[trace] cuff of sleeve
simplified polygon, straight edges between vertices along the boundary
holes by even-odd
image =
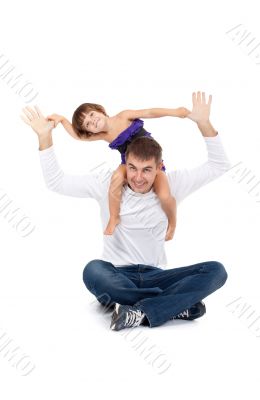
[[[53,151],[54,147],[52,144],[51,146],[43,150],[40,150],[38,147],[38,151],[40,156],[45,155],[47,155]]]
[[[215,136],[203,136],[206,141],[214,141],[219,140],[220,136],[218,132],[219,131],[217,131]]]

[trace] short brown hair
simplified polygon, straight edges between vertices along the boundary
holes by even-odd
[[[162,149],[159,143],[153,138],[149,136],[140,136],[132,141],[127,147],[127,149],[125,155],[125,157],[126,161],[130,153],[132,154],[138,159],[142,161],[146,161],[154,157],[156,165],[158,165],[162,160]]]
[[[85,114],[93,110],[103,113],[106,116],[108,116],[103,106],[93,103],[82,103],[74,112],[72,118],[72,126],[75,132],[80,139],[85,138],[87,138],[86,139],[95,134],[89,131],[84,128],[83,123],[85,119]]]

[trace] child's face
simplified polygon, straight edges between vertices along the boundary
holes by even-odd
[[[157,166],[154,158],[146,161],[141,161],[136,159],[130,152],[126,161],[126,165],[127,181],[133,191],[140,193],[145,193],[149,192],[153,184],[156,177],[157,173],[161,168],[161,163]]]
[[[107,123],[106,122],[107,117],[102,113],[94,110],[92,111],[87,112],[89,113],[85,113],[85,118],[83,122],[83,126],[84,128],[92,133],[96,133],[103,132],[106,130]]]

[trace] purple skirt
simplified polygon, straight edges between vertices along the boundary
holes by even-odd
[[[151,133],[147,132],[143,127],[144,122],[143,121],[139,119],[135,119],[130,126],[120,133],[109,145],[110,148],[118,150],[121,154],[121,164],[126,164],[125,155],[126,150],[129,143],[134,139],[141,136],[150,136],[152,137]],[[163,165],[161,169],[161,170],[166,171],[166,169],[164,165]]]

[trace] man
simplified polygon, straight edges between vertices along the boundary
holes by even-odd
[[[104,246],[101,258],[90,261],[84,269],[83,280],[89,291],[96,296],[99,302],[105,306],[114,307],[110,328],[117,331],[124,328],[145,325],[152,327],[159,326],[171,319],[183,319],[190,320],[201,317],[206,311],[203,299],[221,287],[227,279],[227,273],[223,265],[216,261],[208,261],[180,268],[166,269],[162,267],[167,261],[164,248],[164,239],[167,226],[167,218],[153,189],[153,184],[157,171],[161,169],[162,161],[161,146],[151,137],[139,137],[129,144],[126,154],[127,182],[124,188],[120,210],[121,221],[112,236],[103,236]],[[37,106],[33,109],[27,106],[24,110],[27,117],[21,117],[38,134],[40,159],[44,178],[48,188],[61,194],[79,197],[94,198],[99,202],[103,227],[105,227],[109,216],[108,201],[108,191],[112,172],[87,174],[83,176],[66,175],[60,168],[56,159],[52,139],[53,121],[48,123]],[[204,91],[192,94],[193,108],[188,117],[196,123],[203,136],[208,152],[208,161],[190,170],[177,170],[167,173],[172,195],[176,198],[177,205],[189,194],[225,173],[230,167],[218,133],[213,127],[209,120],[212,95],[207,104]]]

